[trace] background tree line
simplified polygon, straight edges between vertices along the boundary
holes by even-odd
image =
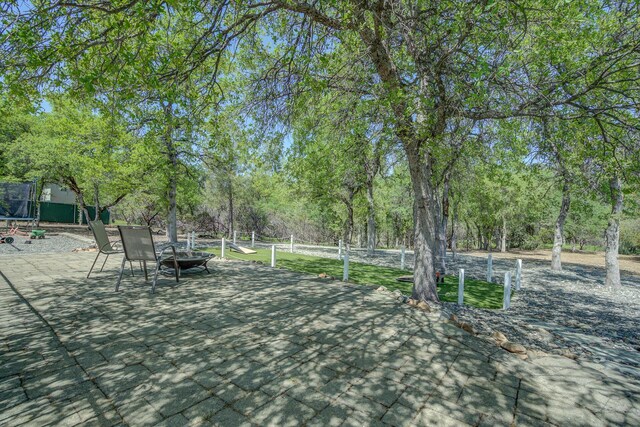
[[[638,173],[639,13],[636,1],[594,1],[352,1],[302,2],[298,0],[173,2],[5,2],[2,6],[0,81],[3,117],[29,117],[3,122],[2,173],[16,177],[47,173],[61,182],[72,176],[80,202],[112,206],[131,221],[162,219],[170,240],[176,241],[179,222],[193,221],[217,234],[252,228],[263,234],[293,233],[305,239],[365,244],[370,252],[377,246],[405,244],[415,249],[414,299],[436,300],[435,271],[446,270],[446,250],[473,246],[492,250],[553,244],[553,269],[561,269],[560,255],[563,243],[602,244],[606,250],[607,284],[620,285],[617,258],[621,225],[633,231],[634,222],[624,223],[625,214],[634,214]],[[19,113],[21,102],[31,111],[43,95],[51,99],[52,111],[42,114]],[[64,104],[83,113],[85,117],[68,126]],[[25,145],[38,142],[42,149],[28,150]],[[634,247],[633,237],[625,237],[625,246]],[[81,122],[94,124],[82,130]]]

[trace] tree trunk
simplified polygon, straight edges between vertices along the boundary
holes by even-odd
[[[458,220],[458,212],[457,203],[454,203],[453,209],[452,228],[451,236],[450,241],[452,254],[452,258],[455,262],[457,251],[457,232],[456,227]]]
[[[562,246],[564,242],[563,231],[564,225],[569,212],[571,199],[570,198],[570,189],[569,182],[565,179],[563,186],[563,193],[561,206],[559,214],[555,224],[554,237],[554,241],[552,251],[551,269],[555,271],[562,271],[561,260],[561,256]]]
[[[75,195],[80,208],[88,222],[90,219],[89,213],[85,202],[84,195],[82,190],[77,183],[77,182],[73,176],[62,176],[62,181],[67,187],[73,191]],[[82,218],[79,219],[79,224],[82,225]]]
[[[227,226],[228,238],[231,239],[233,238],[234,222],[234,197],[233,186],[230,178],[227,186],[228,206],[229,213],[227,219]]]
[[[439,227],[437,236],[438,252],[439,257],[438,258],[439,263],[438,267],[442,275],[446,274],[446,263],[447,241],[447,227],[449,215],[449,185],[450,175],[447,173],[444,178],[443,187],[442,204],[441,217],[439,223]]]
[[[466,251],[470,251],[470,247],[471,239],[473,236],[472,230],[467,219],[465,219],[465,241]]]
[[[506,219],[503,215],[502,222],[501,238],[500,245],[500,249],[502,253],[506,252],[507,229],[507,227]]]
[[[619,177],[615,176],[610,182],[612,209],[607,228],[605,232],[605,261],[606,273],[605,286],[609,287],[620,288],[621,284],[618,260],[619,237],[620,231],[619,232],[620,217],[622,213],[623,203],[623,194],[621,188],[621,182]]]
[[[476,224],[477,234],[478,244],[478,248],[479,250],[484,248],[484,237],[480,226]]]
[[[170,243],[177,243],[177,178],[178,154],[175,146],[173,142],[173,127],[172,104],[168,102],[164,106],[164,110],[166,122],[166,126],[164,138],[164,142],[167,149],[168,159],[171,167],[170,172],[168,186],[168,213],[166,234]]]
[[[100,219],[100,214],[101,212],[99,200],[99,188],[97,183],[94,183],[94,210],[95,208],[94,216],[93,220],[95,221],[99,219]]]
[[[405,149],[407,155],[414,196],[414,281],[412,292],[412,298],[418,300],[439,302],[436,285],[436,267],[435,263],[437,250],[435,237],[438,231],[439,225],[436,221],[437,213],[437,195],[432,183],[430,163],[420,158],[419,150],[415,149],[415,145],[406,144]]]
[[[344,241],[345,248],[348,252],[351,247],[352,236],[353,236],[354,223],[353,199],[355,195],[355,191],[349,191],[348,197],[344,198],[343,201],[347,209],[347,218],[345,226]]]
[[[376,232],[375,209],[373,187],[373,179],[367,179],[367,197],[368,207],[367,230],[367,255],[373,255],[375,250],[376,244]]]

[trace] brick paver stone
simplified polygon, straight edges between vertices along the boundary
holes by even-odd
[[[614,364],[605,365],[555,356],[536,357],[526,362],[429,314],[401,304],[369,287],[312,279],[303,275],[250,263],[210,262],[211,274],[185,274],[178,285],[168,277],[161,277],[155,295],[139,274],[124,279],[119,293],[113,292],[119,260],[110,258],[103,273],[86,280],[93,253],[62,254],[0,256],[0,425],[220,425],[336,426],[415,425],[634,425],[640,425],[640,374],[623,370]]]

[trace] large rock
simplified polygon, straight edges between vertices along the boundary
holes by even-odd
[[[475,332],[472,325],[469,323],[465,322],[461,322],[459,325],[460,328],[473,335]]]
[[[508,339],[503,333],[498,331],[494,331],[491,336],[496,343],[500,345],[501,344],[507,341],[508,341]]]
[[[431,310],[430,306],[424,301],[419,301],[416,307],[420,309],[425,311],[430,312]]]
[[[501,348],[502,348],[512,353],[521,354],[526,354],[527,351],[525,347],[519,344],[508,341],[505,341],[500,344]]]
[[[376,292],[385,293],[389,292],[387,288],[383,286],[381,286],[376,289]]]
[[[410,298],[407,303],[411,306],[413,307],[417,307],[417,306],[419,303],[420,302],[414,299]]]

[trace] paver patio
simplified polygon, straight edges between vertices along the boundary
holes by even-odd
[[[139,273],[124,280],[119,293],[114,292],[116,259],[95,279],[85,279],[93,254],[0,256],[0,425],[238,425],[512,425],[640,425],[640,382],[636,376],[593,363],[552,356],[525,362],[487,342],[408,306],[403,306],[369,288],[315,279],[250,263],[210,263],[212,274],[186,274],[178,285],[164,277],[153,296]]]

